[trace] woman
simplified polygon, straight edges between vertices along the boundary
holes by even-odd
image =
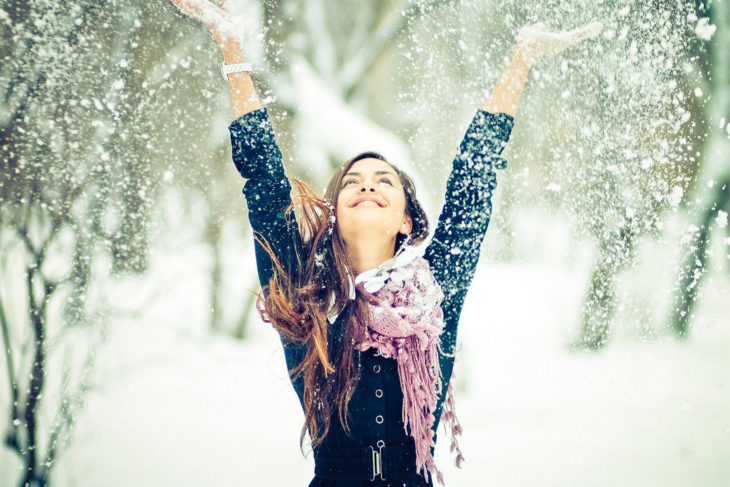
[[[230,128],[234,164],[245,179],[244,191],[256,240],[256,257],[262,291],[259,295],[259,311],[280,333],[291,378],[306,417],[301,439],[309,433],[315,457],[315,477],[309,486],[397,485],[410,487],[433,485],[432,473],[444,482],[432,459],[440,416],[451,425],[452,449],[457,451],[457,466],[463,458],[454,438],[462,432],[454,414],[450,387],[458,322],[462,305],[477,264],[480,247],[490,219],[492,192],[496,186],[495,169],[507,165],[499,156],[508,141],[521,92],[533,62],[542,54],[558,51],[600,32],[600,23],[562,34],[549,33],[541,23],[522,29],[504,73],[486,104],[477,112],[462,141],[447,183],[446,201],[428,247],[419,246],[428,236],[429,225],[410,178],[381,155],[370,151],[355,156],[334,173],[321,199],[305,183],[292,179],[299,191],[298,202],[292,203],[289,184],[266,110],[257,97],[248,71],[228,74],[234,118]],[[225,66],[245,62],[225,1],[212,3],[207,0],[171,0],[178,8],[210,29],[222,52]]]

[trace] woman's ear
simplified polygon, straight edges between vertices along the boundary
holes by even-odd
[[[399,232],[408,235],[411,233],[412,229],[412,220],[410,216],[406,215],[405,215],[402,223],[399,229]]]

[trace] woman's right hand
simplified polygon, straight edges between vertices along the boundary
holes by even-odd
[[[540,22],[521,28],[517,36],[517,44],[518,50],[523,56],[528,65],[532,65],[536,59],[544,55],[559,52],[582,41],[598,35],[601,31],[603,26],[601,22],[592,22],[583,26],[570,31],[560,32],[553,32],[548,30],[545,24]]]
[[[228,0],[218,0],[215,2],[208,0],[170,0],[181,12],[205,25],[214,37],[221,51],[226,62],[237,61],[242,55],[241,39],[237,32],[233,22]]]

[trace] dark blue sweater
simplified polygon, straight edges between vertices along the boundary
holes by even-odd
[[[446,198],[433,235],[424,255],[445,296],[442,305],[445,327],[440,339],[443,352],[451,354],[455,348],[460,313],[479,258],[481,244],[489,223],[492,209],[491,198],[496,185],[495,168],[503,168],[507,163],[499,156],[509,139],[514,120],[511,115],[478,110],[461,142],[446,185]],[[285,175],[281,156],[266,109],[262,108],[244,115],[230,124],[233,160],[240,174],[247,179],[242,189],[247,201],[251,226],[266,239],[283,265],[293,272],[295,246],[301,248],[301,241],[295,218],[284,218],[284,212],[291,202],[291,187]],[[334,417],[323,446],[331,451],[354,451],[376,445],[380,439],[387,444],[407,444],[410,439],[405,431],[401,415],[403,399],[395,360],[382,358],[370,350],[359,355],[360,380],[350,403],[349,425],[352,432],[348,436]],[[434,433],[437,429],[455,358],[442,355],[440,361],[443,378],[443,387],[435,414]],[[267,285],[272,275],[272,264],[268,255],[256,242],[255,249],[259,279],[262,286]],[[300,362],[304,352],[301,345],[283,342],[287,366],[290,370]],[[401,479],[397,485],[424,485],[417,476]],[[302,383],[300,379],[292,381],[301,403],[303,392]],[[333,481],[315,482],[310,485],[340,485]],[[315,464],[319,458],[315,450]],[[355,485],[350,481],[341,485]]]

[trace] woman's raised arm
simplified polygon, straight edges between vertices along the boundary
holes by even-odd
[[[594,23],[567,33],[551,33],[546,31],[544,25],[538,24],[521,29],[516,43],[504,72],[484,107],[476,113],[461,142],[446,185],[445,200],[431,241],[425,251],[424,255],[444,293],[443,307],[445,324],[441,339],[442,350],[448,354],[454,350],[460,313],[480,256],[481,246],[492,215],[492,195],[497,186],[496,169],[506,168],[506,161],[500,156],[510,138],[519,99],[531,66],[540,55],[559,51],[600,32],[601,23]],[[444,359],[441,366],[445,378],[449,376],[454,362]]]
[[[215,3],[208,0],[171,0],[183,13],[204,24],[214,36],[223,56],[223,61],[227,64],[243,63],[245,60],[240,37],[237,33],[231,18],[231,14],[227,0],[219,0]],[[233,115],[236,119],[247,113],[254,111],[263,107],[256,93],[252,78],[248,72],[237,72],[228,75]]]
[[[294,213],[286,213],[292,201],[290,196],[291,186],[284,170],[282,158],[268,114],[257,96],[249,72],[239,72],[228,74],[234,119],[229,126],[232,146],[232,158],[237,170],[246,181],[243,188],[252,229],[257,237],[262,237],[284,269],[290,273],[296,272],[295,248],[301,248],[301,241]],[[215,37],[226,64],[240,63],[244,61],[240,38],[236,33],[227,0],[171,0],[183,13],[205,25]],[[258,239],[254,242],[260,282],[263,288],[269,283],[274,271],[274,261]]]
[[[483,109],[492,113],[506,113],[514,117],[516,115],[518,103],[532,65],[541,55],[557,52],[600,33],[603,25],[599,22],[593,22],[584,26],[570,31],[557,33],[547,32],[545,24],[539,23],[523,27],[518,34],[516,44],[511,53],[506,67],[490,97],[484,105]]]

